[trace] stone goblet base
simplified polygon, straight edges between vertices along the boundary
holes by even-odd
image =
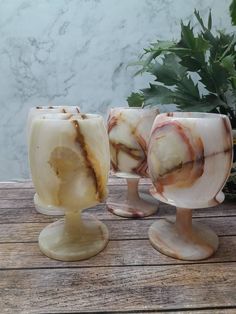
[[[41,251],[50,258],[62,261],[75,261],[87,259],[98,254],[100,252],[107,246],[109,234],[107,227],[93,216],[86,217],[86,219],[82,219],[80,210],[79,212],[65,211],[65,218],[59,220],[49,225],[42,230],[39,236],[39,246]]]
[[[148,231],[150,241],[154,248],[166,255],[179,259],[192,261],[205,259],[209,257],[217,250],[219,242],[216,234],[207,226],[197,223],[192,223],[192,210],[190,209],[176,208],[176,221],[161,219],[152,224]]]
[[[111,197],[109,197],[106,203],[108,210],[115,215],[127,218],[141,218],[152,215],[157,212],[158,205],[152,197],[151,194],[147,196],[147,200],[145,200],[139,196],[138,188],[139,178],[138,176],[129,177],[121,176],[117,175],[117,176],[125,178],[127,182],[127,193],[114,195]]]
[[[65,210],[63,208],[52,206],[54,205],[48,205],[43,203],[40,199],[37,193],[34,196],[34,202],[35,208],[38,213],[46,215],[55,216],[63,215],[65,214]]]

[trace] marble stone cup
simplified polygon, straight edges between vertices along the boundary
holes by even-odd
[[[104,224],[93,217],[85,218],[81,214],[83,210],[104,201],[107,195],[107,185],[110,163],[109,141],[105,125],[101,116],[89,114],[83,115],[73,115],[63,119],[55,114],[47,114],[44,118],[38,117],[33,120],[31,130],[29,142],[29,157],[32,179],[37,193],[44,204],[48,204],[65,209],[65,218],[52,223],[42,230],[39,236],[39,247],[44,254],[51,258],[64,261],[72,261],[86,259],[95,255],[105,248],[108,242],[108,232],[107,228]]]
[[[127,193],[114,195],[109,197],[106,204],[109,211],[116,215],[129,218],[140,218],[154,214],[157,210],[158,204],[153,202],[153,198],[149,195],[146,197],[151,199],[144,200],[140,197],[138,191],[138,184],[141,177],[148,177],[147,156],[147,146],[152,125],[156,116],[158,113],[158,109],[129,108],[121,107],[110,109],[108,120],[108,129],[111,157],[111,162],[112,172],[115,176],[127,179]]]
[[[62,114],[60,113],[66,114],[69,116],[71,114],[76,114],[80,113],[80,108],[77,106],[39,106],[37,107],[32,107],[29,111],[27,123],[27,137],[28,137],[27,141],[29,142],[29,135],[31,132],[31,128],[32,122],[35,118],[39,116],[43,118],[45,114]],[[34,198],[34,202],[36,211],[42,214],[49,215],[62,215],[64,214],[64,210],[60,208],[53,206],[50,204],[43,204],[39,197],[37,193],[35,193]]]
[[[149,238],[152,245],[159,251],[166,255],[176,258],[186,260],[199,260],[207,258],[213,254],[218,248],[218,236],[209,228],[199,223],[192,222],[192,209],[212,207],[219,204],[225,199],[222,190],[230,173],[232,161],[232,132],[229,120],[227,116],[215,114],[173,112],[173,113],[160,114],[155,120],[152,128],[148,150],[148,165],[153,186],[150,192],[154,197],[163,202],[176,206],[176,221],[160,219],[152,225],[149,230]]]

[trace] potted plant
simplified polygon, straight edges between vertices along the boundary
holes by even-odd
[[[227,115],[230,120],[234,135],[234,145],[236,140],[236,34],[228,34],[219,30],[215,34],[212,30],[212,19],[211,12],[209,13],[207,26],[203,21],[198,11],[194,10],[194,14],[199,24],[201,31],[196,33],[191,26],[190,22],[186,25],[181,21],[181,36],[179,41],[157,41],[144,50],[144,52],[139,61],[132,64],[140,67],[136,74],[151,73],[154,77],[154,81],[150,83],[149,87],[141,90],[137,93],[132,93],[127,99],[129,106],[151,106],[171,104],[176,104],[177,110],[186,111],[211,112]],[[231,197],[236,197],[236,178],[235,159],[231,174],[224,191]],[[232,23],[236,23],[236,0],[234,0],[230,6]],[[234,150],[236,156],[236,144]]]

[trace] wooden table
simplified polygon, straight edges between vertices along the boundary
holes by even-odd
[[[38,235],[44,226],[58,218],[40,215],[34,210],[33,199],[34,190],[30,181],[24,182],[0,183],[0,313],[80,313],[84,312],[95,313],[137,313],[180,312],[185,311],[193,313],[236,313],[236,203],[229,203],[210,209],[202,209],[194,211],[194,219],[203,222],[213,228],[219,236],[220,246],[216,254],[210,259],[196,263],[177,260],[163,255],[153,249],[148,240],[147,233],[149,226],[157,219],[162,219],[167,216],[173,215],[175,211],[173,207],[161,203],[157,215],[141,220],[132,220],[119,218],[106,211],[104,204],[97,206],[95,210],[91,210],[97,217],[105,222],[110,232],[110,241],[106,249],[98,255],[86,261],[68,263],[52,260],[41,254],[37,242]],[[109,183],[110,193],[123,193],[125,189],[125,181],[118,179],[111,179]],[[140,187],[143,192],[148,190],[149,184],[144,180]]]

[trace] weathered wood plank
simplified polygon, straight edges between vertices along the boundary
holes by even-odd
[[[212,264],[192,265],[158,266],[112,267],[65,269],[10,270],[1,270],[0,293],[0,306],[2,313],[40,313],[45,312],[49,313],[95,311],[105,311],[152,310],[204,308],[210,308],[220,306],[236,306],[236,263],[214,263]]]
[[[147,235],[148,228],[158,217],[154,216],[143,220],[127,220],[113,215],[106,211],[103,203],[94,208],[89,210],[108,225],[111,240],[105,250],[97,256],[85,261],[70,263],[64,263],[48,259],[39,250],[37,242],[38,234],[48,223],[58,219],[57,217],[48,217],[35,212],[33,202],[34,189],[30,180],[26,182],[0,183],[0,266],[1,270],[0,291],[0,313],[36,313],[45,312],[49,313],[88,312],[104,311],[108,313],[120,311],[124,313],[128,311],[138,312],[147,311],[161,312],[167,310],[182,313],[182,309],[189,309],[188,313],[236,313],[235,310],[222,308],[236,306],[236,290],[235,286],[236,268],[236,233],[236,204],[231,202],[209,209],[200,209],[193,212],[194,221],[199,221],[212,227],[220,237],[220,247],[216,254],[211,258],[205,261],[193,263],[176,260],[165,256],[156,251],[149,243]],[[125,193],[126,188],[124,179],[110,178],[109,183],[110,195]],[[160,219],[174,214],[175,210],[172,206],[161,204],[158,214]],[[139,190],[145,193],[150,185],[150,180],[143,180]],[[221,308],[218,312],[217,307]]]
[[[34,189],[17,189],[0,189],[0,209],[5,209],[9,208],[10,209],[19,208],[34,207],[33,198],[35,191]],[[209,214],[214,214],[215,211],[217,215],[224,215],[225,210],[227,210],[227,214],[232,215],[236,215],[236,202],[225,200],[226,201],[222,204],[213,208],[199,209],[198,208],[198,212],[202,212],[202,214],[209,211]],[[117,194],[121,196],[125,194],[127,190],[126,187],[118,184],[109,186],[109,198],[115,196],[117,199]],[[141,196],[154,202],[155,204],[159,202],[150,196],[149,192],[150,184],[140,185],[139,191]],[[164,209],[167,210],[173,207],[164,203]]]
[[[33,198],[35,191],[32,187],[32,189],[19,188],[17,189],[13,188],[15,189],[0,189],[0,199],[3,200],[13,200],[11,201],[18,200],[33,200]],[[109,196],[120,194],[122,195],[127,192],[127,187],[124,185],[116,184],[112,184],[114,185],[108,185],[109,192]],[[139,190],[140,192],[144,192],[148,193],[149,190],[151,186],[150,184],[141,184]]]
[[[0,200],[0,223],[6,223],[41,222],[50,222],[54,218],[44,215],[42,215],[36,212],[32,200],[21,200],[15,201],[7,200]],[[236,204],[227,203],[213,208],[199,209],[193,210],[193,217],[213,217],[236,216]],[[100,204],[95,207],[90,209],[85,210],[85,212],[91,213],[96,215],[99,219],[110,220],[108,219],[117,220],[123,220],[123,218],[112,214],[106,210],[105,204]],[[175,207],[162,203],[160,203],[158,211],[155,215],[145,218],[145,220],[149,219],[153,219],[155,217],[167,217],[171,215],[175,215]]]
[[[0,189],[9,189],[26,188],[33,188],[33,184],[31,180],[27,179],[19,180],[5,181],[1,181],[0,184]]]
[[[168,257],[160,253],[153,248],[148,240],[128,240],[126,241],[110,241],[105,250],[96,256],[88,260],[77,262],[62,262],[50,259],[43,255],[40,251],[37,242],[33,243],[10,243],[0,244],[0,269],[29,268],[50,268],[57,267],[61,268],[70,267],[107,266],[117,266],[150,265],[186,264],[193,263],[191,262],[183,261]],[[235,249],[236,251],[236,237],[220,237],[220,246],[216,253],[210,258],[200,262],[203,263],[228,262],[236,262]]]
[[[108,228],[110,233],[110,239],[114,240],[129,239],[148,239],[148,229],[152,223],[156,221],[156,219],[140,220],[132,220],[124,219],[122,220],[108,220],[104,221]],[[40,232],[48,223],[35,223],[24,223],[0,224],[0,242],[28,242],[37,241],[37,237]],[[213,218],[194,218],[194,220],[209,226],[220,236],[231,236],[236,235],[236,217],[217,217]],[[58,220],[55,217],[50,220],[53,221]]]
[[[0,220],[2,223],[19,222],[47,222],[52,220],[46,216],[37,214],[34,209],[33,196],[34,193],[33,190],[25,189],[7,189],[5,190],[0,190],[1,197],[0,198]],[[225,202],[223,205],[217,206],[213,208],[199,209],[193,211],[193,216],[198,217],[226,216],[236,216],[236,204],[232,202]],[[116,219],[118,220],[123,218],[111,214],[106,210],[100,210],[105,208],[105,204],[99,204],[93,209],[88,210],[94,212],[99,219]],[[160,203],[158,212],[156,216],[163,217],[171,215],[175,213],[174,207],[166,204]],[[120,194],[124,194],[126,190],[125,186],[113,185],[115,186],[110,186],[110,196]],[[140,192],[143,197],[151,197],[148,194],[149,185],[142,185],[140,188]],[[146,219],[153,218],[151,217],[147,217]],[[154,199],[152,200],[157,203]]]
[[[0,199],[3,200],[17,200],[21,199],[26,200],[32,200],[35,192],[36,191],[32,188],[15,188],[7,189],[2,188],[1,190],[0,188]]]

